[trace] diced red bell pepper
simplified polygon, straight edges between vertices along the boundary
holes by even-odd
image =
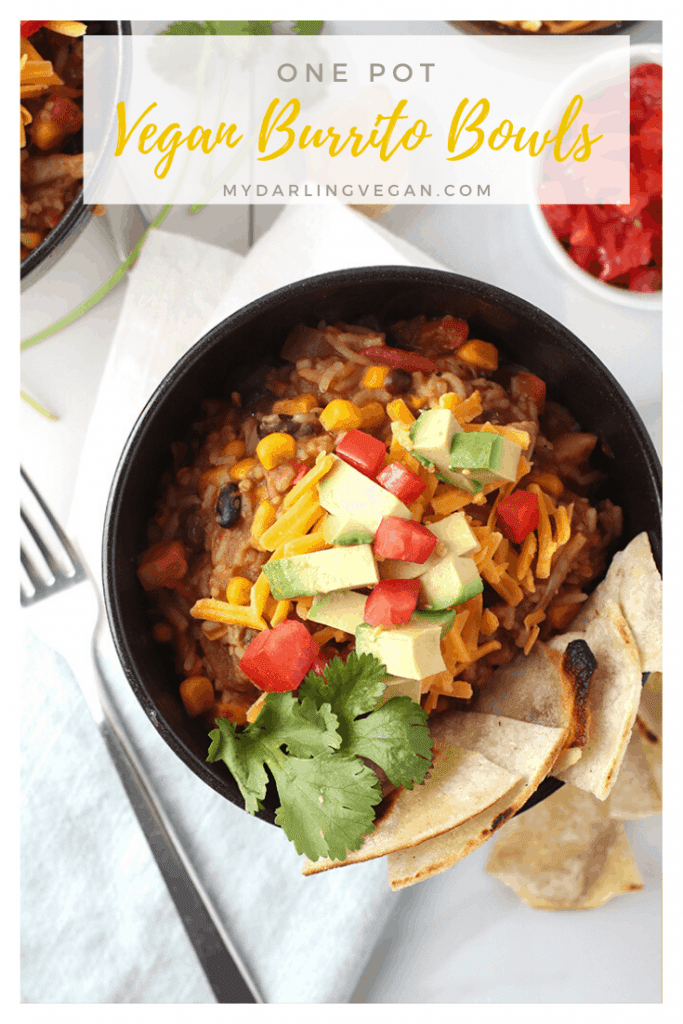
[[[394,495],[405,504],[409,505],[417,499],[425,489],[426,484],[418,475],[399,462],[394,462],[384,468],[377,477],[377,483]]]
[[[20,33],[23,38],[27,38],[36,32],[49,22],[45,21],[21,21],[20,26]]]
[[[383,558],[396,559],[413,562],[417,564],[424,564],[436,546],[437,540],[436,535],[426,527],[414,521],[392,516],[382,518],[375,536],[374,547],[375,555]]]
[[[438,372],[438,365],[433,360],[419,354],[385,346],[372,346],[362,350],[363,355],[370,359],[372,363],[380,363],[396,369],[401,369],[408,372],[415,372],[434,373]]]
[[[180,541],[159,542],[149,548],[143,555],[141,563],[137,571],[138,578],[145,590],[149,591],[162,587],[171,588],[185,576],[188,568],[184,547]]]
[[[320,650],[319,644],[313,639],[303,623],[293,620],[286,620],[274,628],[262,631],[248,646],[240,662],[240,669],[261,689],[268,692],[284,692],[296,689],[312,666]]]
[[[518,490],[501,499],[497,507],[498,526],[505,537],[515,543],[521,543],[531,532],[537,528],[539,521],[539,507],[537,494]]]
[[[515,389],[529,396],[540,413],[544,410],[546,394],[546,386],[544,381],[535,375],[527,371],[520,371],[515,376]]]
[[[304,477],[311,467],[305,462],[302,462],[297,464],[295,468],[295,475],[291,481],[290,488],[293,487]]]
[[[420,583],[419,579],[404,580],[398,579],[382,581],[375,586],[367,599],[364,612],[364,622],[377,626],[384,626],[389,627],[401,625],[408,622],[416,608]]]
[[[420,331],[420,343],[427,345],[437,345],[442,348],[454,350],[462,346],[469,334],[469,327],[467,321],[447,315],[437,320],[430,320],[424,323]]]
[[[336,454],[354,468],[368,477],[374,479],[381,468],[387,451],[387,446],[381,441],[362,430],[354,429],[347,433],[336,446]]]

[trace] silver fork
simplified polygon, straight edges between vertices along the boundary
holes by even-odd
[[[85,564],[22,468],[22,498],[21,517],[23,525],[20,557],[25,576],[21,583],[21,604],[32,609],[30,625],[35,634],[64,657],[74,673],[116,769],[204,972],[218,1003],[250,1003],[263,1001],[243,962],[217,916],[168,818],[146,782],[144,771],[107,691],[106,678],[99,663],[96,639],[104,620],[97,587]],[[79,624],[73,633],[58,626],[66,620]]]

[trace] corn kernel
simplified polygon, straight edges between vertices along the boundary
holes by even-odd
[[[245,606],[249,604],[252,584],[247,578],[236,576],[230,580],[226,589],[226,599],[228,603],[241,606]]]
[[[384,422],[385,416],[385,410],[381,402],[373,401],[361,407],[362,425],[364,429],[373,429],[379,426]]]
[[[488,370],[496,370],[498,367],[498,350],[493,344],[477,339],[472,339],[464,344],[457,352],[458,358],[467,363],[477,368]]]
[[[244,456],[246,449],[245,442],[241,439],[235,439],[224,446],[221,452],[222,457],[233,457],[240,459]]]
[[[407,426],[411,426],[415,420],[412,414],[403,400],[399,398],[391,402],[387,406],[387,413],[392,421],[402,423]]]
[[[367,389],[378,389],[383,387],[390,371],[389,366],[376,365],[367,368],[363,376],[361,383],[361,387]]]
[[[263,438],[257,445],[256,454],[264,469],[271,470],[285,462],[294,458],[296,454],[296,441],[291,435],[283,433],[272,433]]]
[[[313,393],[303,393],[291,399],[285,399],[275,402],[273,406],[273,412],[284,415],[292,415],[308,413],[318,405],[317,399]]]
[[[258,542],[263,534],[269,527],[273,525],[276,519],[276,511],[272,504],[266,499],[260,502],[253,519],[251,529],[251,535],[252,539],[258,546]]]
[[[407,397],[407,403],[411,409],[416,410],[416,411],[420,409],[426,404],[427,400],[426,396],[419,397],[419,396],[412,395]]]
[[[191,717],[195,717],[212,706],[214,699],[214,690],[210,678],[203,676],[192,676],[185,679],[180,685],[180,695],[186,710]]]
[[[443,409],[447,409],[453,413],[455,412],[455,408],[460,404],[462,400],[459,395],[453,392],[450,392],[443,395],[439,398],[439,407]]]
[[[328,404],[320,415],[320,423],[327,432],[345,431],[360,428],[363,422],[361,411],[353,402],[341,399],[335,399]]]
[[[240,481],[244,480],[258,463],[257,459],[253,457],[248,457],[236,463],[230,470],[230,477],[235,481]]]

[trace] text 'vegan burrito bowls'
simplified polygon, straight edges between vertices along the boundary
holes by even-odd
[[[132,687],[162,736],[197,775],[227,798],[281,827],[305,857],[305,873],[388,854],[392,887],[410,884],[454,864],[556,778],[605,798],[610,791],[635,721],[643,672],[660,669],[660,473],[657,457],[634,409],[610,374],[576,338],[540,310],[496,288],[452,274],[414,268],[379,267],[333,273],[290,285],[232,315],[197,344],[162,382],[131,435],[117,470],[105,522],[104,589],[115,643]]]

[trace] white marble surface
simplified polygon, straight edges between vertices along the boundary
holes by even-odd
[[[661,999],[660,902],[661,847],[659,818],[626,824],[646,889],[612,901],[599,910],[558,914],[528,909],[510,891],[482,871],[489,852],[482,848],[454,870],[395,896],[395,910],[368,964],[354,1001],[376,1003],[656,1003]],[[528,211],[525,207],[402,207],[393,208],[382,220],[382,225],[458,272],[494,283],[535,303],[568,326],[603,359],[632,398],[659,448],[661,387],[661,315],[635,312],[595,300],[558,271],[536,238]],[[21,410],[21,459],[63,522],[69,515],[77,467],[101,374],[120,310],[125,283],[76,323],[22,356],[22,386],[61,417],[57,423],[46,422],[24,405]],[[94,219],[84,234],[48,277],[23,294],[21,306],[23,338],[56,319],[94,289],[119,263],[106,223]],[[247,244],[248,209],[210,209],[194,217],[177,209],[164,226],[244,252]],[[175,994],[172,956],[165,966],[166,1001],[206,1002],[206,988],[198,968],[185,966]],[[122,245],[135,238],[140,225],[130,210],[116,229]],[[260,207],[255,210],[255,234],[260,236],[280,210]],[[183,937],[176,928],[169,936],[182,945]],[[144,860],[148,855],[142,843],[135,856]],[[339,22],[327,30],[346,30]]]

